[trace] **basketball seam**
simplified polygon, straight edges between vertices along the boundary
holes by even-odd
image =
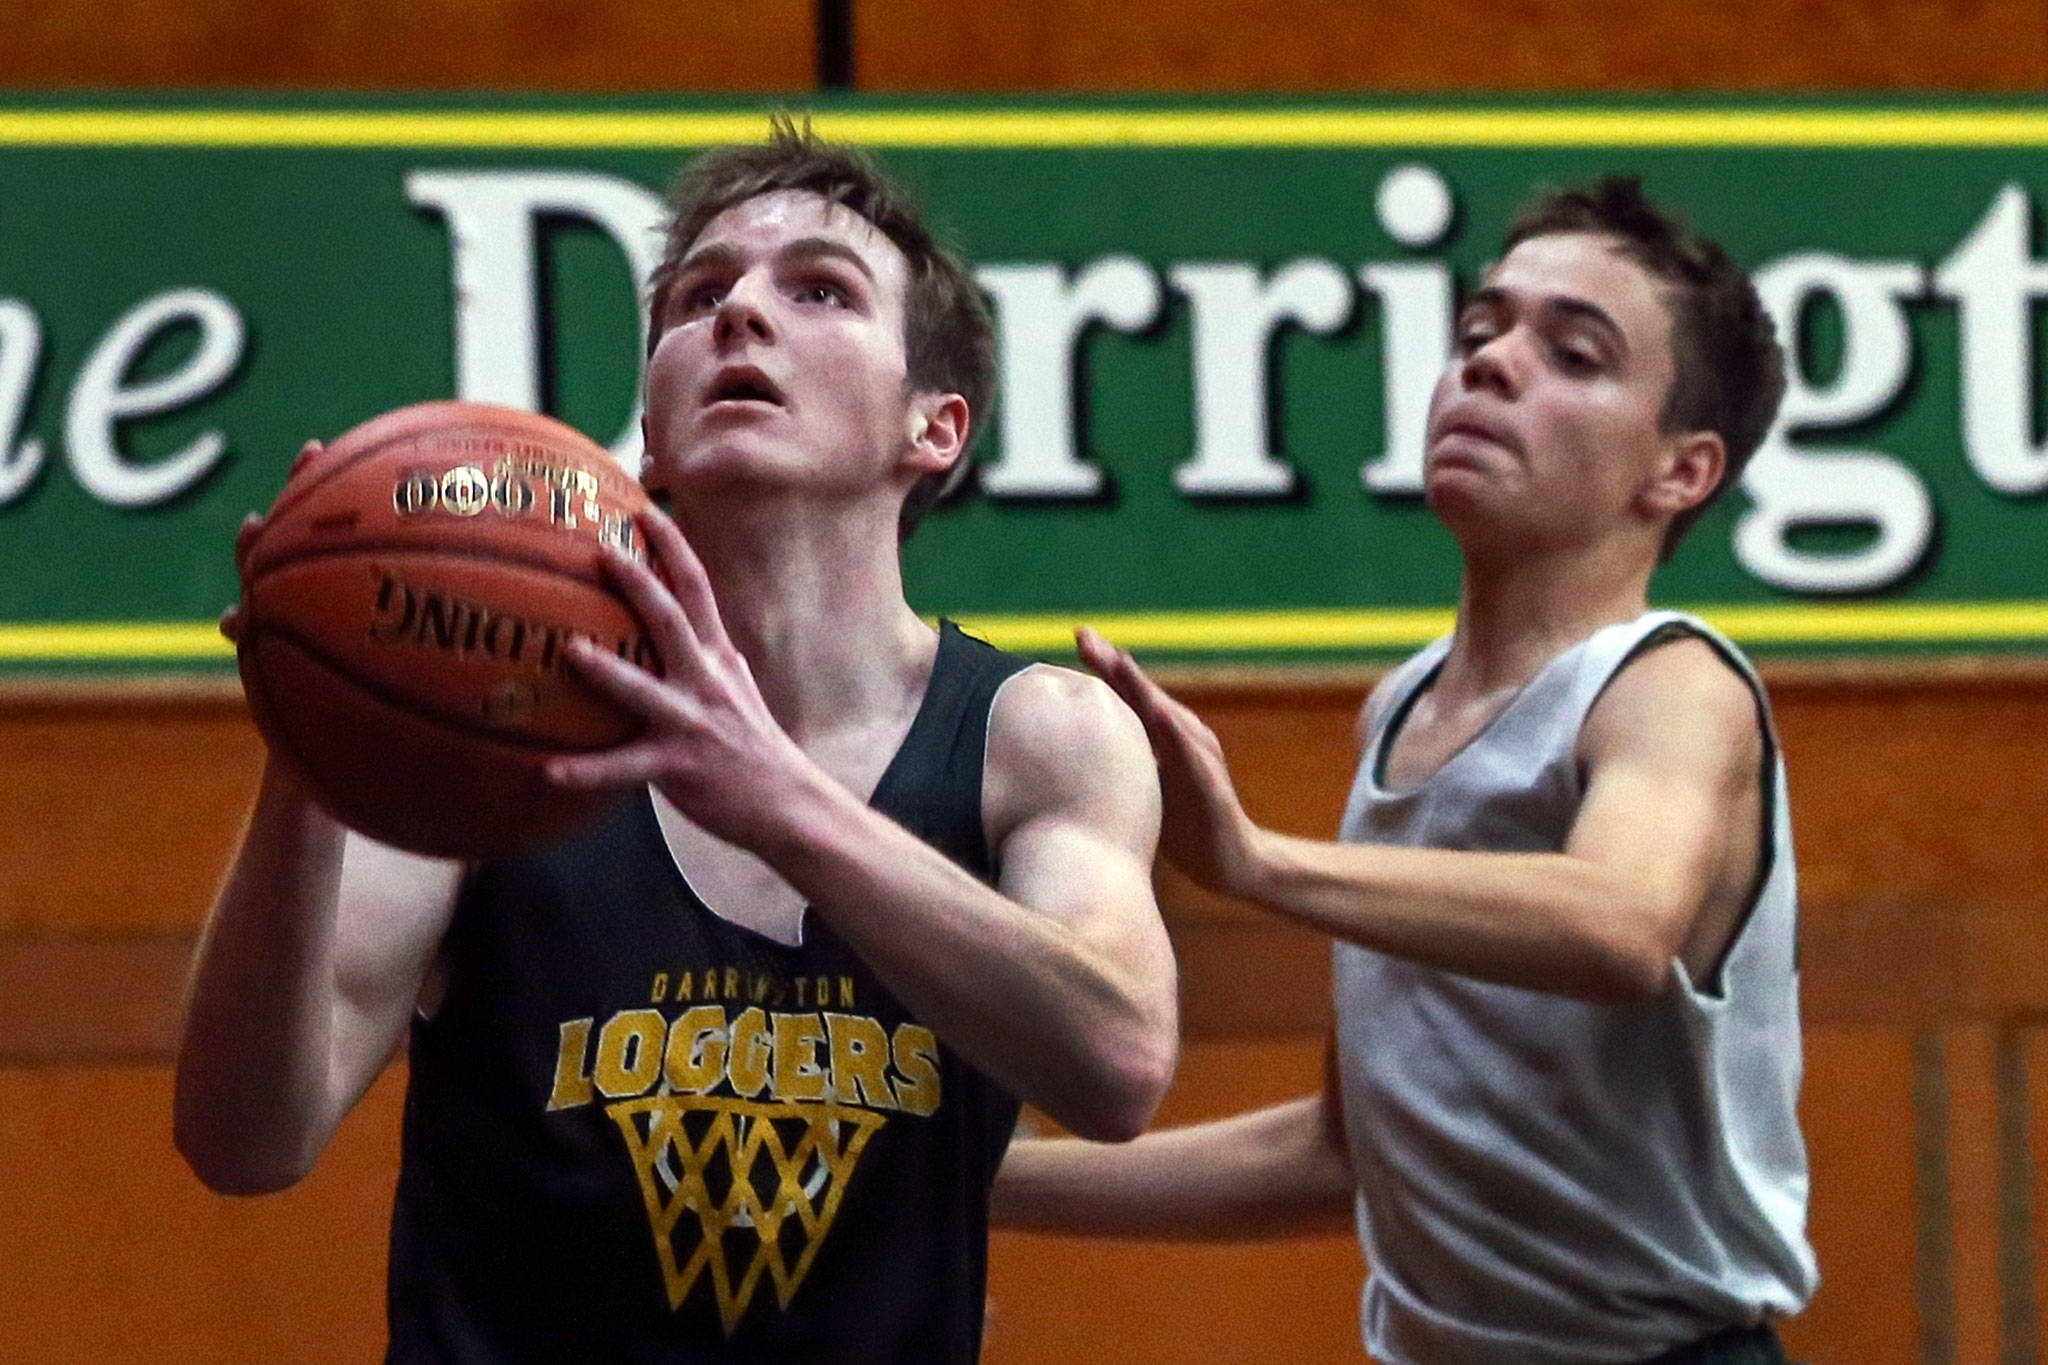
[[[402,440],[416,438],[418,432],[408,431],[393,434],[347,457],[295,491],[289,481],[268,515],[267,520],[274,520],[308,497],[315,491],[364,460],[382,452]]]
[[[296,631],[276,624],[258,626],[254,636],[273,634],[301,649],[322,667],[381,702],[471,737],[497,743],[528,753],[563,753],[584,754],[603,751],[607,745],[577,745],[569,741],[528,739],[457,718],[446,717],[438,710],[426,709],[419,699],[405,696],[376,680],[362,677]],[[272,715],[282,714],[273,706]]]
[[[308,547],[263,565],[251,579],[252,584],[280,569],[318,559],[339,558],[360,554],[400,554],[465,563],[495,563],[536,570],[607,593],[623,603],[601,571],[583,571],[539,552],[509,552],[495,545],[465,546],[458,550],[384,539],[333,546]]]

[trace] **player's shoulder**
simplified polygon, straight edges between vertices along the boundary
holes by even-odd
[[[1109,686],[1094,676],[1056,665],[1037,662],[1009,678],[997,694],[989,717],[989,763],[1043,776],[1087,771],[1106,764],[1120,766],[1136,759],[1142,763],[1149,778],[1150,750],[1140,720]]]
[[[1160,797],[1156,766],[1141,722],[1119,697],[1101,680],[1068,668],[1039,663],[1009,679],[997,697],[990,719],[984,782],[984,817],[993,844],[1000,844],[1008,832],[1040,819],[1073,820],[1103,829],[1148,830],[1156,837]]]
[[[1758,694],[1745,669],[1722,645],[1695,631],[1677,629],[1652,638],[1622,662],[1592,705],[1582,731],[1582,752],[1616,747],[1635,748],[1674,739],[1722,743],[1747,753],[1761,741],[1761,714]]]

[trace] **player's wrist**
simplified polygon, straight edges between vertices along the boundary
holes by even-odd
[[[1241,818],[1240,828],[1229,842],[1230,852],[1221,861],[1223,885],[1219,889],[1236,898],[1270,905],[1280,896],[1284,878],[1283,871],[1284,837],[1255,824],[1247,818]]]
[[[259,786],[258,807],[273,813],[274,818],[285,818],[297,823],[332,827],[338,832],[342,827],[321,803],[305,771],[287,755],[272,747],[268,754]]]
[[[791,741],[776,754],[752,768],[744,786],[745,808],[733,812],[732,829],[721,836],[745,848],[789,876],[791,871],[816,859],[820,854],[849,843],[846,827],[867,810],[857,798]]]

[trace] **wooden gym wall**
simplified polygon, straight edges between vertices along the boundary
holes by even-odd
[[[0,1261],[9,1267],[0,1360],[362,1361],[380,1349],[382,1253],[402,1076],[385,1077],[305,1186],[265,1201],[220,1200],[199,1189],[168,1146],[169,1054],[183,964],[253,788],[261,751],[232,689],[14,685],[0,694],[0,1225]],[[1804,880],[1808,1074],[1805,1108],[1815,1172],[1814,1228],[1827,1284],[1788,1337],[1813,1362],[2033,1361],[2048,1247],[2048,1074],[2040,1021],[2048,1017],[2048,864],[2036,835],[2048,766],[2048,667],[1946,665],[1771,669],[1791,774]],[[2038,90],[2048,75],[2048,10],[2015,0],[1737,0],[1715,5],[1536,0],[1471,7],[1335,0],[1106,6],[1074,0],[865,0],[852,13],[857,84],[875,91]],[[536,0],[66,0],[0,16],[0,89],[239,88],[803,91],[813,82],[815,15],[810,0],[694,4]],[[996,1247],[989,1359],[1002,1364],[1113,1354],[1126,1361],[1355,1359],[1359,1256],[1347,1238],[1249,1248],[1139,1248],[1004,1236]],[[1278,1100],[1314,1084],[1327,1011],[1325,950],[1316,941],[1165,879],[1161,890],[1180,946],[1189,1037],[1167,1122]],[[1316,682],[1187,680],[1186,692],[1224,734],[1256,813],[1305,834],[1332,829],[1348,775],[1360,678]]]

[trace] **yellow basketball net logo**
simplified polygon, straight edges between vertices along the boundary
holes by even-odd
[[[856,1107],[747,1100],[715,1096],[666,1094],[612,1103],[605,1109],[621,1130],[639,1180],[672,1310],[679,1308],[701,1277],[709,1276],[725,1334],[732,1336],[765,1277],[772,1282],[779,1305],[786,1310],[828,1235],[860,1153],[886,1116]]]

